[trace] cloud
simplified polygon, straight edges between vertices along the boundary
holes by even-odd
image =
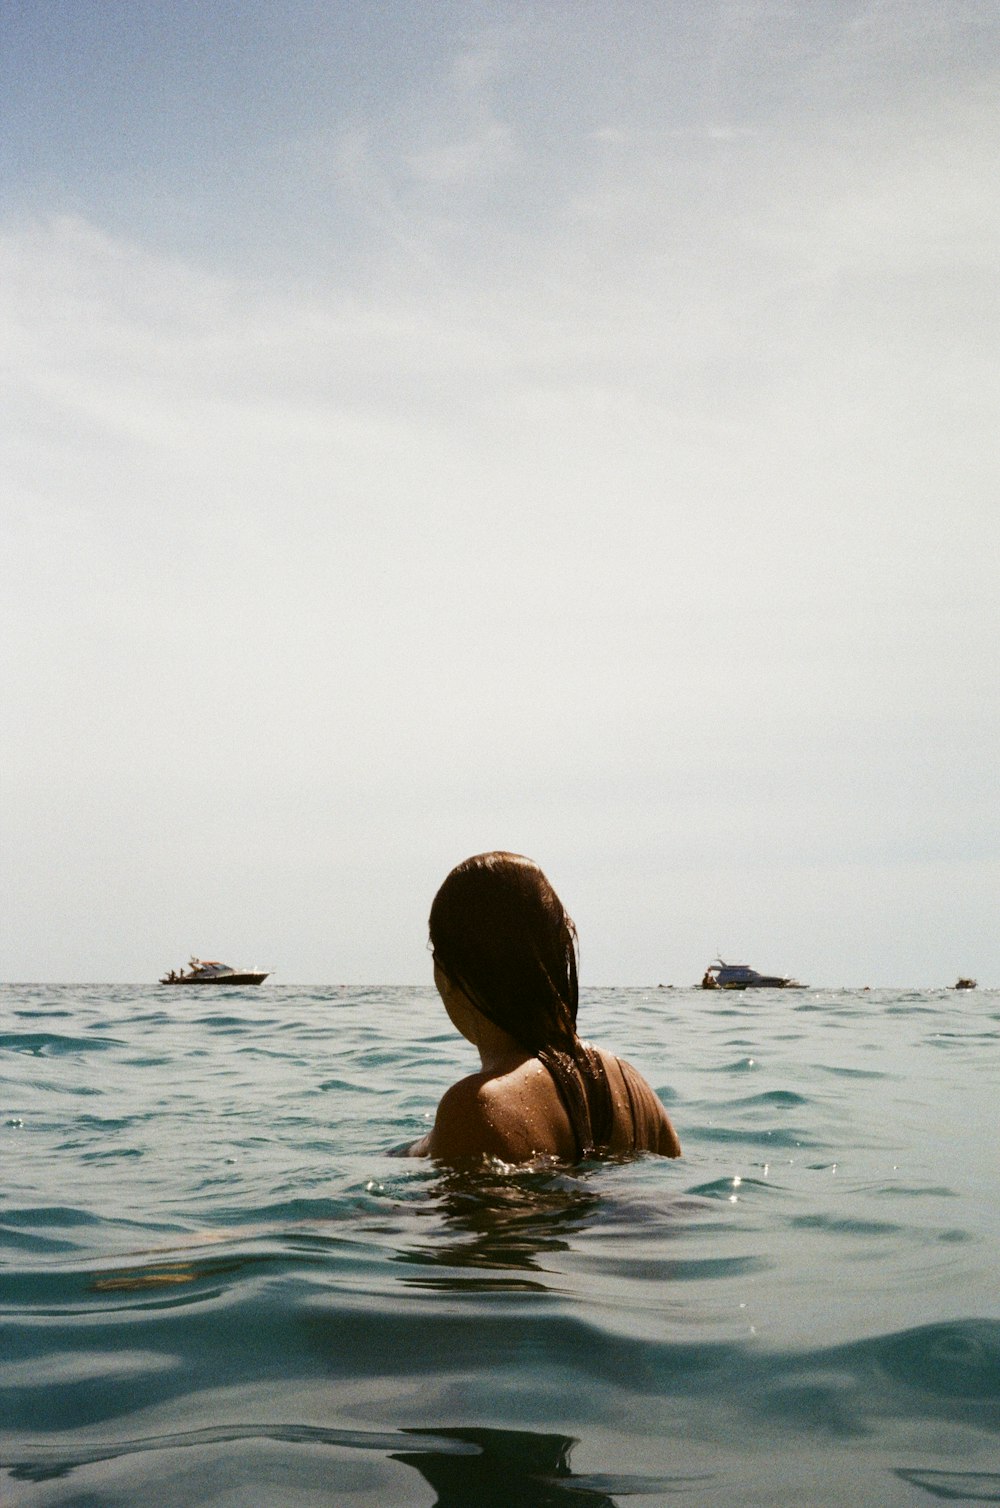
[[[996,306],[996,125],[978,64],[897,71],[875,92],[842,24],[815,19],[786,34],[781,9],[752,7],[709,57],[700,29],[672,31],[668,90],[626,97],[582,21],[565,64],[541,21],[467,42],[367,116],[299,115],[270,146],[255,212],[233,217],[251,252],[221,253],[194,198],[185,206],[205,230],[199,245],[57,208],[0,222],[0,336],[5,352],[4,754],[11,873],[32,873],[23,936],[85,889],[92,856],[106,874],[120,853],[149,918],[160,886],[184,876],[190,813],[224,853],[232,914],[267,903],[312,916],[318,886],[337,893],[347,943],[366,924],[359,886],[395,899],[425,866],[427,891],[459,854],[498,841],[552,858],[598,917],[605,874],[641,873],[649,896],[694,894],[712,924],[759,873],[789,926],[821,915],[824,865],[839,899],[867,863],[869,900],[893,863],[912,902],[944,861],[988,865],[997,841],[987,817],[996,733],[992,351]],[[644,929],[604,943],[604,978],[649,977],[655,914],[631,889]],[[392,945],[396,977],[411,977],[401,936]],[[144,850],[160,854],[160,878],[142,876]],[[317,953],[305,975],[341,971]]]
[[[488,122],[472,135],[409,155],[407,160],[415,180],[456,190],[496,172],[509,162],[512,155],[513,133],[509,127],[497,122]]]

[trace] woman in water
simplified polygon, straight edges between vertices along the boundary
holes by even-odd
[[[578,990],[575,928],[544,874],[532,860],[503,851],[473,856],[450,872],[434,899],[429,920],[435,982],[452,1023],[479,1051],[482,1069],[453,1085],[442,1097],[431,1132],[410,1148],[410,1155],[428,1155],[451,1163],[490,1156],[515,1164],[546,1157],[570,1163],[596,1156],[623,1156],[644,1150],[676,1158],[681,1150],[674,1128],[652,1088],[630,1064],[579,1039],[576,1030]]]

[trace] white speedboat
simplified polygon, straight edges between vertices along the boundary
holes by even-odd
[[[158,982],[163,985],[218,985],[241,986],[260,985],[268,975],[268,971],[238,969],[218,961],[204,961],[192,956],[186,971],[171,971]]]

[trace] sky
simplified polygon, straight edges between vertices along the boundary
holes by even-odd
[[[275,983],[429,983],[426,914],[443,875],[468,854],[499,846],[537,858],[577,920],[584,984],[694,983],[717,955],[822,985],[945,985],[963,973],[1000,986],[997,408],[1000,238],[1000,14],[992,0],[433,0],[0,0],[0,980],[149,981],[195,954],[273,970]]]

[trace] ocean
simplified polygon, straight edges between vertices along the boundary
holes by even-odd
[[[729,994],[665,988],[583,990],[581,1032],[637,1064],[670,1109],[685,1155],[529,1171],[497,1167],[461,1175],[397,1153],[426,1129],[440,1093],[477,1061],[451,1028],[432,988],[286,987],[243,990],[79,985],[0,986],[0,1505],[119,1505],[316,1505],[571,1508],[575,1505],[919,1505],[1000,1502],[1000,992],[811,990]]]

